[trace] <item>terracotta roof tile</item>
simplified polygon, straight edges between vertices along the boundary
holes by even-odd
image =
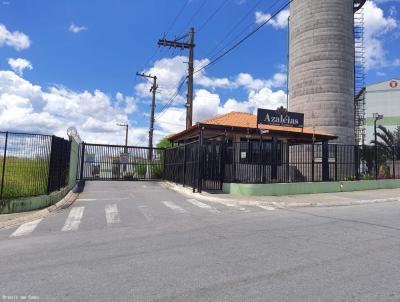
[[[218,125],[227,126],[242,127],[257,128],[257,116],[253,114],[249,113],[239,112],[231,112],[226,114],[220,115],[200,122],[200,124]],[[310,134],[321,135],[334,136],[331,134],[315,130],[308,128],[302,128],[281,126],[267,125],[259,125],[259,128],[269,130],[283,131],[297,133],[303,133]]]

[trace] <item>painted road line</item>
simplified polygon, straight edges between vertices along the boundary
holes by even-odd
[[[148,212],[148,207],[144,205],[138,205],[137,207],[140,213],[144,216],[147,221],[153,221],[153,217]]]
[[[81,198],[83,199],[79,198],[78,197],[77,201],[93,201],[97,200],[93,198]]]
[[[187,211],[181,207],[170,201],[162,201],[163,204],[168,207],[172,210],[178,213],[184,214],[182,213],[187,213]]]
[[[83,215],[84,209],[84,207],[75,207],[73,208],[72,208],[62,229],[62,231],[74,231],[78,229]]]
[[[18,227],[18,229],[13,232],[10,236],[11,237],[16,237],[21,236],[28,235],[34,231],[34,230],[42,220],[42,218],[29,222],[25,223]]]
[[[206,209],[208,211],[212,213],[219,213],[220,211],[213,207],[207,204],[201,202],[195,199],[187,199],[188,202],[200,208]]]
[[[105,212],[107,224],[110,225],[115,224],[120,222],[120,219],[117,206],[116,204],[105,205]]]
[[[275,210],[276,208],[269,206],[261,205],[257,205],[258,207],[266,210],[271,211]]]

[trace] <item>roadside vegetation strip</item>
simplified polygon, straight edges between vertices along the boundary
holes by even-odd
[[[62,231],[76,231],[79,227],[82,217],[83,217],[84,207],[75,207],[73,208],[72,208],[62,229]]]
[[[17,237],[21,236],[28,235],[34,231],[34,230],[42,220],[42,218],[29,222],[25,223],[19,226],[10,236],[11,237]]]

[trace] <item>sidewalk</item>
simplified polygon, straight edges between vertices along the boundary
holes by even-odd
[[[400,201],[400,189],[386,189],[362,191],[329,193],[307,194],[280,196],[237,196],[223,193],[219,191],[213,192],[192,193],[192,189],[188,187],[167,182],[163,184],[168,188],[174,190],[191,198],[195,198],[199,200],[222,203],[228,205],[245,205],[268,206],[277,208],[300,207],[318,206],[319,207],[340,206],[357,205]]]
[[[7,229],[28,222],[38,219],[43,218],[60,209],[68,207],[76,200],[78,194],[74,193],[71,190],[64,198],[55,204],[49,207],[42,209],[33,211],[17,213],[7,214],[0,214],[0,229]]]

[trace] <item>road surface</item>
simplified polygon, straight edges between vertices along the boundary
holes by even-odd
[[[278,209],[252,206],[238,207],[191,199],[164,188],[157,182],[99,182],[87,182],[85,191],[72,206],[48,217],[0,232],[0,301],[30,300],[45,301],[372,301],[400,301],[400,202],[356,206],[290,209]]]

